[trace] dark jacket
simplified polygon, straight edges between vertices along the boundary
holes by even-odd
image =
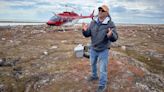
[[[111,43],[111,42],[115,42],[118,38],[118,34],[117,34],[115,25],[111,20],[110,16],[109,16],[102,22],[103,23],[99,22],[98,17],[94,18],[90,24],[90,25],[87,30],[88,31],[83,31],[83,35],[86,37],[90,37],[91,35],[91,48],[92,48],[97,51],[102,51],[109,48]],[[108,28],[111,28],[112,30],[112,36],[110,37],[107,36],[108,30]]]

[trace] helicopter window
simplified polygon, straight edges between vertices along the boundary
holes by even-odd
[[[50,20],[55,21],[59,21],[60,19],[61,18],[57,16],[53,16]]]
[[[52,19],[52,20],[57,18],[57,16],[54,16],[50,18]]]
[[[61,20],[60,18],[61,22],[64,22],[64,19],[61,18]]]

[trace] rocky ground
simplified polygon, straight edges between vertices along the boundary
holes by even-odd
[[[12,26],[0,27],[0,92],[95,92],[98,85],[98,81],[90,82],[92,83],[86,81],[87,76],[90,74],[90,68],[89,59],[85,58],[76,58],[75,56],[74,49],[78,44],[82,44],[86,45],[90,42],[90,38],[84,38],[81,33],[80,26],[76,26],[76,29],[69,28],[64,32],[59,29],[61,28],[55,28],[49,27],[45,25],[40,25],[38,26]],[[108,83],[106,92],[164,92],[164,25],[118,25],[117,30],[119,34],[119,40],[115,43],[113,43],[110,52],[110,59],[108,73]]]

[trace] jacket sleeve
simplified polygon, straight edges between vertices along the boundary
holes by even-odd
[[[112,35],[113,36],[108,37],[111,42],[115,42],[118,38],[118,33],[117,33],[115,24],[112,22],[111,23]]]
[[[83,35],[86,37],[90,37],[91,35],[91,28],[93,24],[93,21],[92,21],[86,31],[84,31],[82,30]]]

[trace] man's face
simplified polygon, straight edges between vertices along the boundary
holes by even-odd
[[[103,18],[107,17],[108,13],[109,12],[104,11],[101,7],[99,8],[98,9],[99,12],[98,15],[99,18]]]

